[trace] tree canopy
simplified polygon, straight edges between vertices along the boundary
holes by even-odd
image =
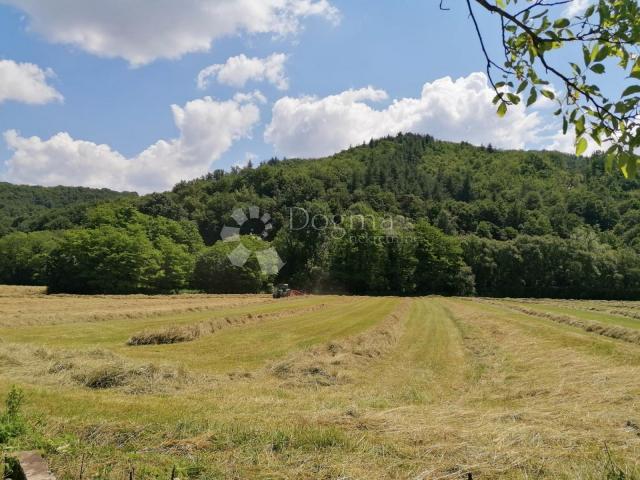
[[[558,103],[555,115],[561,117],[564,133],[574,129],[577,156],[584,153],[588,146],[588,138],[607,152],[606,169],[619,168],[627,177],[636,176],[638,163],[636,150],[640,145],[640,59],[637,54],[640,43],[640,7],[637,0],[593,0],[573,14],[569,7],[573,0],[465,0],[466,7],[478,36],[481,48],[485,56],[487,73],[496,92],[494,101],[498,106],[497,115],[504,116],[510,106],[526,102],[529,107],[540,98],[545,97]],[[484,10],[497,18],[504,58],[498,59],[490,55],[487,43],[487,33],[481,30],[477,17],[479,10]],[[622,79],[618,88],[611,91],[600,87],[603,74]],[[559,60],[558,51],[572,60],[566,64]],[[440,2],[442,9],[448,9],[446,0]]]

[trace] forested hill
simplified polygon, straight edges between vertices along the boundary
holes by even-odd
[[[80,187],[51,187],[16,185],[0,182],[0,237],[12,231],[52,230],[68,228],[78,223],[82,211],[88,207],[104,201],[118,198],[135,196],[135,193],[121,193],[106,189],[96,189]]]
[[[602,158],[583,159],[555,152],[497,151],[490,146],[482,147],[437,141],[428,136],[401,134],[347,150],[328,158],[313,160],[272,160],[255,168],[247,168],[229,173],[216,171],[201,179],[179,184],[169,194],[143,199],[146,211],[176,218],[187,217],[196,221],[206,242],[210,244],[219,238],[220,228],[236,204],[253,204],[286,218],[288,208],[312,203],[315,208],[340,215],[355,204],[367,205],[380,214],[405,215],[415,220],[426,219],[446,233],[456,235],[477,234],[482,237],[503,240],[513,239],[517,235],[553,235],[568,239],[578,226],[605,233],[609,242],[640,247],[637,227],[640,216],[640,182],[624,179],[619,173],[605,174]]]
[[[356,293],[421,294],[425,293],[612,298],[640,298],[640,182],[605,172],[601,156],[584,159],[555,152],[500,151],[493,148],[438,141],[428,136],[402,134],[354,147],[327,158],[312,160],[269,160],[259,166],[213,172],[204,177],[176,185],[170,192],[112,200],[92,209],[84,208],[51,224],[26,216],[19,224],[22,231],[61,228],[70,230],[56,235],[34,234],[30,241],[10,235],[0,239],[0,256],[9,251],[29,249],[22,257],[40,259],[34,266],[0,265],[0,281],[36,281],[49,284],[53,291],[105,292],[162,291],[196,288],[211,291],[256,291],[273,281],[286,281],[299,288]],[[234,245],[220,240],[223,226],[236,226],[232,212],[257,205],[261,214],[270,213],[273,227],[263,240],[254,237],[252,248],[275,248],[286,264],[276,278],[263,276],[254,255],[241,270],[229,264],[225,256]],[[117,264],[125,258],[128,263],[119,271]],[[316,218],[315,228],[305,221]],[[96,270],[100,275],[86,276]]]

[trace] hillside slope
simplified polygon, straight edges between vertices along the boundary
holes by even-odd
[[[615,233],[619,241],[633,245],[638,236],[635,227],[640,216],[640,182],[626,180],[618,174],[605,174],[601,158],[583,159],[555,152],[498,151],[492,148],[442,142],[427,136],[402,134],[395,137],[376,140],[323,159],[311,160],[272,160],[253,169],[247,168],[229,173],[216,171],[203,178],[179,184],[169,193],[154,198],[157,203],[172,204],[171,212],[180,212],[197,222],[206,243],[218,241],[221,227],[237,204],[253,204],[271,212],[279,223],[286,222],[290,207],[303,207],[310,202],[325,204],[333,214],[341,214],[358,202],[366,203],[380,214],[403,215],[416,220],[424,217],[450,234],[478,233],[482,236],[503,240],[513,238],[516,234],[570,236],[576,227],[584,226],[598,231]],[[149,197],[147,205],[155,202]]]
[[[122,193],[106,189],[96,189],[81,187],[51,187],[16,185],[0,181],[0,236],[13,231],[27,231],[64,229],[79,224],[82,210],[89,206],[95,205],[101,202],[118,198],[134,196],[136,194],[126,192]]]

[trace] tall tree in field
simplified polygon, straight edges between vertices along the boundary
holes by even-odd
[[[543,96],[558,103],[555,115],[561,117],[565,135],[572,126],[575,133],[575,150],[577,155],[584,153],[588,146],[588,137],[607,152],[607,169],[620,168],[626,177],[635,177],[639,161],[635,152],[640,146],[640,59],[638,52],[640,41],[640,9],[637,0],[499,0],[465,0],[466,8],[478,36],[486,61],[486,70],[496,94],[494,99],[498,115],[504,116],[509,107],[524,102],[530,106]],[[482,9],[497,18],[504,58],[494,58],[489,52],[486,34],[480,27],[477,16]],[[602,91],[602,77],[607,74],[626,78],[615,91]],[[440,0],[441,9],[449,9],[459,2]],[[565,65],[554,52],[560,52],[573,59]]]

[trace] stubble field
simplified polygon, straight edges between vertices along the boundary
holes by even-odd
[[[214,295],[93,297],[47,296],[35,288],[0,287],[0,395],[5,396],[13,384],[25,391],[24,415],[29,426],[27,433],[12,442],[9,448],[37,448],[44,452],[58,478],[125,478],[168,478],[175,465],[178,478],[226,478],[427,479],[502,478],[633,479],[640,474],[640,303],[622,302],[493,299],[308,296],[274,300],[267,296],[218,296]]]

